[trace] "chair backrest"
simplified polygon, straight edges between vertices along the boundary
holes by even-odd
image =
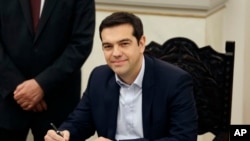
[[[193,78],[194,88],[194,95],[196,102],[197,109],[199,118],[198,119],[198,134],[201,135],[208,132],[214,133],[215,137],[212,141],[229,141],[229,128],[231,116],[232,91],[233,81],[234,57],[235,43],[230,41],[226,42],[226,53],[220,53],[214,50],[210,46],[200,47],[200,48],[191,40],[186,38],[180,37],[176,37],[166,41],[163,45],[161,45],[153,41],[147,45],[145,50],[145,54],[151,55],[178,66],[191,74]]]

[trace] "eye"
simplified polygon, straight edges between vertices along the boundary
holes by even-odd
[[[103,48],[109,48],[111,46],[109,45],[103,45]]]
[[[130,44],[130,42],[126,41],[127,42],[122,42],[121,41],[120,46],[125,47],[129,46]]]
[[[103,44],[103,48],[104,50],[108,50],[112,48],[113,46],[110,44]]]

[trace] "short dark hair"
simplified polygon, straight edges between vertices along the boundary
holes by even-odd
[[[128,12],[115,12],[104,19],[101,23],[99,29],[99,35],[102,40],[101,33],[104,28],[111,27],[124,24],[130,24],[133,28],[133,36],[135,36],[139,44],[139,41],[143,34],[143,25],[141,19],[133,14]]]

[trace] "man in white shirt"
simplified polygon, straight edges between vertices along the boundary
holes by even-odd
[[[197,135],[197,114],[193,95],[192,78],[188,73],[177,67],[152,57],[144,55],[146,38],[143,34],[143,26],[141,20],[133,14],[125,12],[116,12],[105,18],[102,22],[99,28],[100,36],[102,43],[102,48],[107,65],[98,66],[92,72],[90,76],[87,88],[80,103],[63,124],[59,128],[60,137],[54,130],[49,130],[45,137],[45,141],[63,141],[67,140],[74,141],[79,141],[84,140],[91,136],[96,131],[98,135],[97,141],[122,140],[129,140],[133,141],[140,140],[182,141],[196,141]]]

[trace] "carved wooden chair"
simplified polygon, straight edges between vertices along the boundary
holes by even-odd
[[[229,128],[231,116],[232,91],[233,81],[234,59],[234,51],[235,43],[233,42],[227,41],[225,46],[226,52],[224,53],[220,53],[214,50],[209,46],[201,47],[199,48],[192,40],[185,38],[181,37],[178,37],[167,40],[163,45],[161,45],[153,41],[146,46],[145,54],[152,55],[163,60],[171,63],[178,66],[191,74],[193,78],[194,88],[194,95],[196,102],[197,109],[199,118],[198,119],[198,134],[201,135],[208,132],[214,133],[215,137],[212,141],[229,141]]]

